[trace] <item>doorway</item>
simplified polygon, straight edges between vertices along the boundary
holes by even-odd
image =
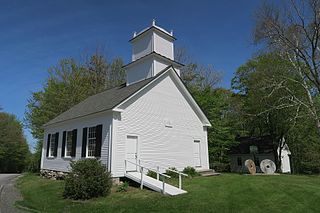
[[[127,171],[137,171],[137,166],[131,163],[130,164],[130,162],[136,163],[137,163],[138,155],[138,148],[137,150],[138,144],[138,137],[136,136],[131,135],[127,135],[126,144],[126,154],[125,159],[129,161],[131,161],[127,163]]]
[[[201,150],[200,147],[200,140],[194,140],[193,147],[193,152],[194,166],[197,167],[201,167],[201,157],[200,153],[201,155],[200,150]]]

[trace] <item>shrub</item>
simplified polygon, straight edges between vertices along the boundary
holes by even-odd
[[[172,178],[176,178],[179,177],[179,174],[172,171],[169,171],[172,170],[177,171],[179,171],[174,167],[169,167],[169,168],[170,170],[168,170],[166,170],[166,174],[172,177]]]
[[[33,155],[31,155],[28,162],[28,167],[27,165],[26,171],[32,173],[40,173],[40,162],[39,160],[35,155],[34,153]]]
[[[147,176],[148,176],[156,179],[157,177],[157,173],[153,171],[149,170],[148,169]]]
[[[95,197],[104,196],[109,194],[112,186],[112,181],[110,173],[106,171],[106,167],[99,161],[95,159],[86,159],[73,162],[70,163],[71,168],[71,172],[66,176],[65,183],[64,193],[63,194],[65,198],[69,198],[77,200],[80,199],[84,200],[85,199],[89,199]]]
[[[230,165],[229,163],[225,163],[215,162],[211,164],[210,163],[210,168],[214,169],[217,172],[230,172],[231,168],[230,170]]]
[[[128,191],[129,183],[127,182],[126,182],[122,183],[122,184],[118,186],[117,191],[118,192],[127,192]]]
[[[183,173],[187,174],[190,178],[191,177],[199,176],[199,173],[197,172],[196,171],[193,167],[189,166],[188,166],[184,168]]]

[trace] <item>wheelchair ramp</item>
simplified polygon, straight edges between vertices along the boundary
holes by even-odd
[[[158,192],[163,193],[163,182],[143,174],[142,178],[143,180],[143,186],[144,186]],[[170,195],[173,196],[181,194],[187,193],[187,191],[185,191],[169,184],[165,183],[164,188],[164,194]],[[125,178],[126,177],[138,183],[141,183],[141,173],[136,171],[130,171],[125,174]]]

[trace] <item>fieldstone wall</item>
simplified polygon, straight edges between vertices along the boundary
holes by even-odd
[[[56,171],[52,170],[42,169],[40,172],[40,176],[46,178],[54,180],[63,180],[67,174],[66,172]]]

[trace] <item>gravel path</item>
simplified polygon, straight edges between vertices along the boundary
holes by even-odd
[[[14,207],[14,205],[15,201],[19,200],[23,199],[22,198],[19,192],[16,188],[15,185],[15,181],[19,174],[0,174],[0,213],[17,213],[24,212]]]

